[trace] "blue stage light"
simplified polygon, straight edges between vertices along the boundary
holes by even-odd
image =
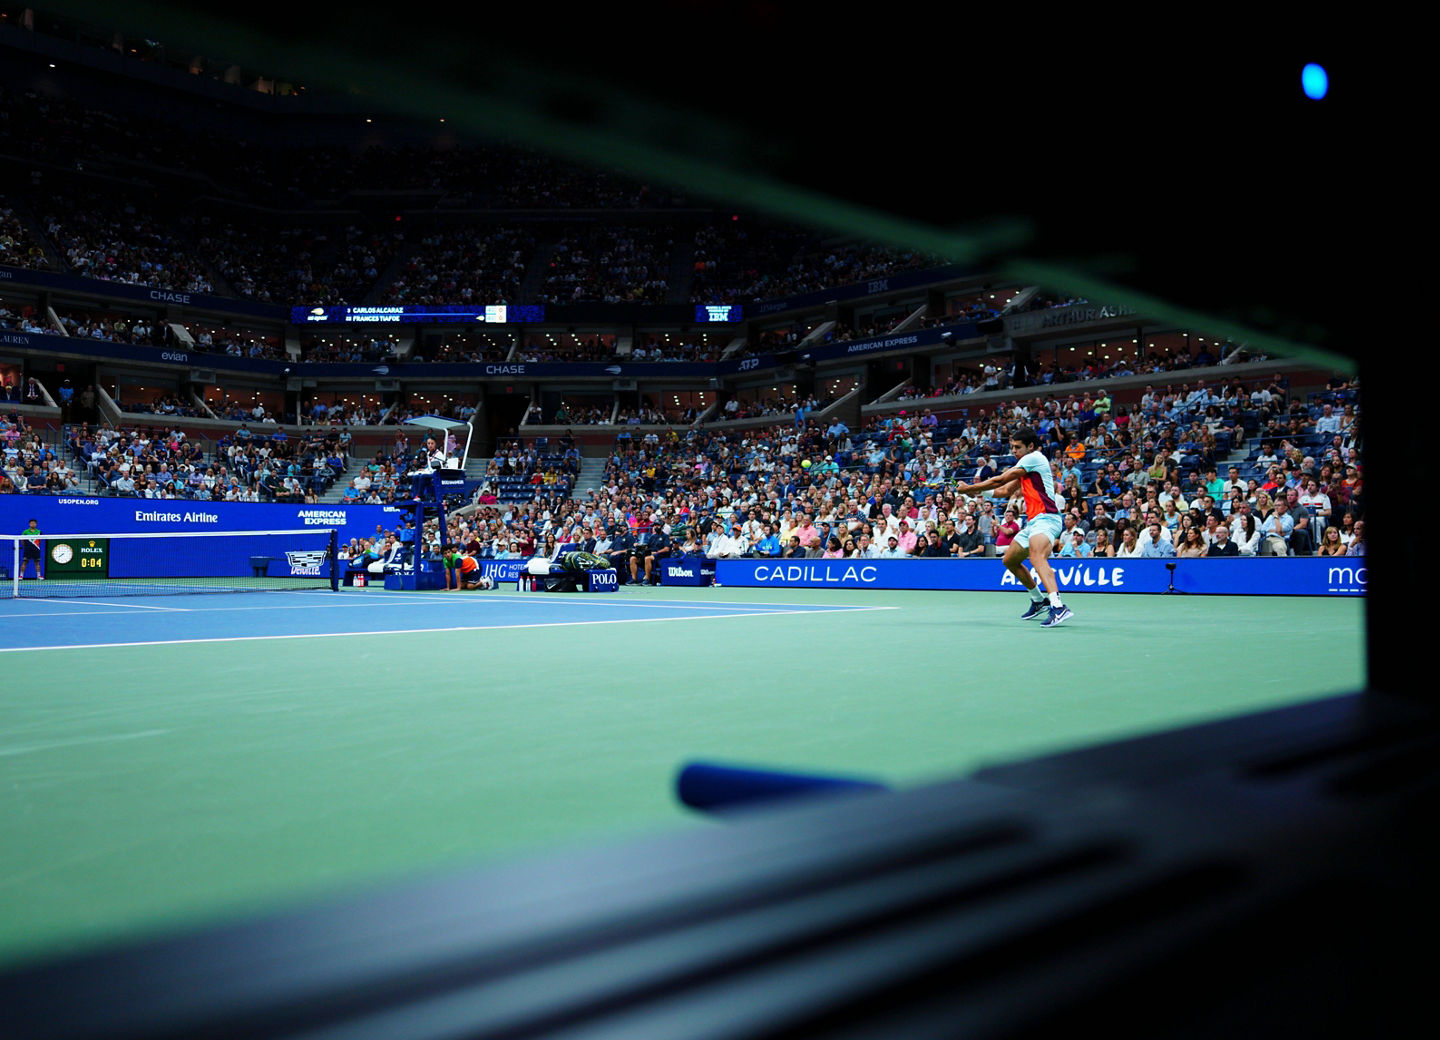
[[[1324,98],[1328,92],[1328,72],[1321,66],[1314,63],[1309,63],[1302,69],[1302,88],[1306,96],[1313,100],[1319,100]]]

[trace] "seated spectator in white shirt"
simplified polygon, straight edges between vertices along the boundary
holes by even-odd
[[[728,533],[721,531],[712,541],[707,551],[708,556],[715,559],[738,559],[742,557],[747,548],[741,533],[741,527],[740,523],[733,523]]]

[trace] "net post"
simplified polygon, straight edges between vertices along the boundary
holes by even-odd
[[[332,591],[338,591],[340,586],[338,563],[338,529],[331,529],[329,533],[327,553],[329,565],[330,585]]]
[[[12,598],[19,598],[20,592],[20,546],[21,540],[18,536],[11,539],[12,567],[11,571],[12,591]]]

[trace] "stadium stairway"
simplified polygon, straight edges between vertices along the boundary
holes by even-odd
[[[671,255],[669,269],[667,273],[669,289],[666,303],[677,305],[688,303],[694,276],[694,242],[679,236]]]
[[[576,500],[584,500],[589,496],[590,492],[598,490],[602,484],[607,460],[603,457],[581,458],[581,468],[570,497]]]
[[[377,279],[365,295],[362,304],[371,306],[385,303],[385,292],[404,270],[408,262],[418,253],[418,246],[411,245],[406,248],[399,249],[388,265],[381,270]]]
[[[359,474],[364,462],[352,456],[346,458],[346,467],[344,471],[320,497],[321,504],[337,504],[342,502],[345,490],[349,487],[350,481]]]
[[[543,287],[548,269],[549,262],[554,255],[559,239],[558,233],[543,238],[539,241],[517,294],[519,300],[533,301]]]
[[[494,458],[490,458],[470,456],[466,461],[464,469],[466,481],[484,481],[488,465]]]

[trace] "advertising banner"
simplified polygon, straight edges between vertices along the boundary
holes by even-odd
[[[352,538],[375,537],[377,527],[396,531],[407,512],[398,506],[328,504],[320,506],[264,503],[227,503],[99,497],[38,495],[0,495],[0,529],[7,533],[21,533],[32,518],[39,522],[39,529],[46,534],[105,534],[138,532],[153,533],[193,531],[257,531],[315,529],[337,529],[342,546]]]
[[[1154,559],[1052,560],[1060,592],[1163,593],[1171,588],[1172,575],[1175,592],[1204,595],[1266,595],[1363,596],[1367,578],[1364,558],[1267,557],[1230,559]],[[958,591],[1015,591],[1021,586],[998,559],[974,560],[777,560],[718,560],[716,578],[721,585],[748,587],[947,590]]]
[[[528,561],[519,559],[510,560],[487,560],[481,561],[481,574],[497,583],[505,582],[514,583],[518,582],[520,574]]]
[[[661,584],[666,585],[700,587],[712,585],[716,579],[716,561],[699,556],[688,556],[661,562]]]

